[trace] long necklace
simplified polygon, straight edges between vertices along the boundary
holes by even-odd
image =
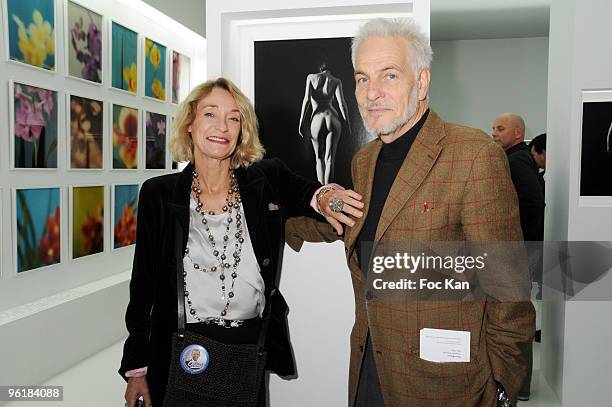
[[[191,258],[189,254],[189,247],[186,248],[185,253],[192,263],[195,270],[199,270],[203,272],[216,272],[219,267],[220,271],[219,278],[221,282],[222,299],[226,300],[225,306],[221,313],[221,317],[226,317],[231,300],[234,298],[234,291],[235,281],[238,275],[237,268],[241,259],[241,255],[242,245],[244,241],[243,235],[242,218],[240,213],[241,199],[235,174],[233,170],[230,170],[230,185],[222,211],[228,214],[226,230],[223,238],[223,247],[221,251],[217,248],[217,244],[209,227],[206,215],[216,215],[213,211],[206,211],[200,196],[202,192],[197,172],[193,170],[192,192],[197,201],[196,210],[201,216],[201,221],[208,236],[208,243],[217,262],[208,268],[202,267]],[[233,263],[229,263],[226,253],[229,242],[230,228],[231,224],[235,224],[236,233],[234,235],[236,239],[234,244]],[[185,279],[184,283],[185,295],[190,310],[190,314],[200,322],[207,322],[198,316],[192,305]],[[226,294],[226,271],[231,270],[231,284]],[[234,209],[236,212],[235,216],[236,222],[234,223],[233,215]],[[186,271],[183,276],[186,277]]]

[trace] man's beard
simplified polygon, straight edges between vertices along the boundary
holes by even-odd
[[[378,137],[387,135],[395,132],[407,123],[416,113],[419,107],[418,86],[415,84],[412,89],[409,99],[409,103],[405,112],[401,116],[394,120],[387,126],[381,129],[377,132],[369,127],[363,113],[362,109],[359,110],[363,123],[365,129],[371,137]],[[367,114],[367,108],[378,106],[375,103],[367,105],[366,112]]]

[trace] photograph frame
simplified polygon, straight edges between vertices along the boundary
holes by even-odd
[[[107,252],[108,240],[107,236],[108,212],[108,189],[105,184],[91,183],[77,183],[68,187],[68,262],[77,262],[95,258],[102,256]],[[102,187],[103,189],[103,250],[99,252],[74,258],[74,238],[75,238],[73,230],[74,226],[74,211],[75,207],[74,200],[74,188],[88,188],[91,187]]]
[[[127,172],[136,171],[142,169],[142,161],[141,146],[143,138],[142,120],[143,108],[139,106],[129,105],[118,102],[112,101],[108,101],[108,118],[109,126],[107,131],[108,135],[108,146],[109,150],[108,159],[108,169],[112,171],[129,171]],[[138,110],[137,117],[138,128],[137,137],[136,160],[137,164],[135,168],[114,168],[113,162],[114,158],[114,142],[113,125],[114,107],[115,105]]]
[[[578,160],[577,173],[579,174],[577,180],[577,191],[578,207],[585,208],[612,208],[612,196],[595,196],[581,195],[582,161],[583,143],[584,107],[585,103],[596,102],[608,102],[612,104],[612,88],[606,88],[604,89],[589,89],[580,91],[580,104],[578,114],[578,129],[579,134],[578,147]]]
[[[66,210],[64,199],[64,186],[58,184],[48,185],[37,185],[17,186],[10,187],[11,193],[11,225],[13,232],[12,247],[12,251],[13,264],[11,268],[11,276],[19,278],[24,275],[28,275],[33,272],[42,272],[55,269],[66,263],[64,246],[66,239],[64,235],[65,227],[64,229]],[[58,189],[60,216],[60,261],[56,263],[18,272],[18,239],[17,226],[18,222],[17,217],[17,190],[32,190],[34,189]]]
[[[48,74],[56,74],[59,72],[58,67],[58,57],[57,53],[58,37],[57,29],[58,23],[58,18],[59,14],[56,0],[52,0],[54,9],[54,48],[56,52],[54,55],[54,65],[53,69],[48,69],[16,60],[10,58],[9,21],[8,0],[2,0],[2,14],[1,18],[5,27],[2,31],[1,36],[4,36],[3,40],[5,49],[5,61],[11,64],[15,64],[19,66],[26,66],[39,72],[45,72]]]
[[[83,0],[63,0],[64,28],[64,55],[65,77],[77,81],[100,87],[105,87],[105,83],[107,79],[106,71],[108,50],[108,41],[106,16],[95,8],[83,4]],[[70,28],[68,24],[69,19],[68,12],[69,3],[73,3],[86,9],[100,16],[101,18],[100,28],[102,41],[101,48],[101,56],[100,83],[83,78],[71,75],[70,72],[69,62],[70,58]]]
[[[187,96],[191,89],[191,76],[192,64],[191,62],[192,58],[184,53],[179,51],[175,49],[170,49],[168,55],[170,56],[169,61],[170,88],[170,96],[169,101],[173,106],[177,106],[181,103],[180,91],[177,96],[177,100],[176,104],[173,100],[174,94],[173,83],[174,85],[174,69],[173,65],[174,53],[176,53],[183,56],[189,60],[189,67],[188,84],[187,89],[185,92],[185,96]]]
[[[108,54],[107,65],[107,73],[108,87],[112,92],[116,92],[134,97],[142,97],[143,81],[144,72],[140,62],[142,53],[141,40],[142,35],[139,32],[132,28],[130,24],[126,24],[119,20],[108,18],[107,21],[107,41],[108,45],[107,50]],[[137,88],[135,93],[125,89],[114,87],[112,82],[113,50],[112,35],[113,37],[112,28],[114,22],[124,28],[136,33],[136,66]]]
[[[235,9],[230,13],[222,12],[221,27],[211,27],[209,42],[218,41],[226,52],[221,52],[221,58],[217,54],[222,50],[212,49],[207,58],[208,75],[221,75],[232,78],[249,99],[255,101],[254,86],[254,44],[258,41],[353,37],[360,25],[373,18],[400,18],[424,16],[427,11],[427,18],[423,28],[429,33],[429,11],[419,7],[412,0],[404,3],[392,4],[374,4],[354,6],[329,6],[329,15],[300,15],[309,11],[303,9],[289,8],[272,12],[266,18],[266,12],[253,11],[253,18],[238,17]],[[222,5],[215,8],[225,8]],[[220,33],[223,38],[217,38]]]
[[[24,83],[9,78],[8,83],[9,130],[9,170],[14,171],[22,171],[27,172],[32,171],[55,172],[61,169],[60,164],[61,159],[60,152],[62,148],[62,138],[59,130],[63,128],[61,121],[62,117],[61,110],[61,104],[62,93],[56,87],[49,87],[40,84],[38,80],[32,81],[30,80]],[[15,167],[15,113],[14,98],[15,84],[19,84],[25,86],[31,86],[55,92],[56,96],[56,120],[57,126],[56,167],[27,168]]]
[[[108,142],[107,138],[108,129],[106,128],[108,124],[108,101],[103,99],[101,100],[80,94],[79,93],[67,92],[65,96],[65,112],[66,134],[65,152],[66,156],[66,165],[65,170],[68,172],[101,172],[105,170],[107,149],[104,144]],[[102,164],[101,168],[72,168],[71,163],[72,158],[71,151],[72,147],[71,122],[71,99],[73,96],[97,101],[102,103],[102,153]]]
[[[143,99],[153,101],[164,104],[171,100],[171,96],[168,91],[169,85],[168,80],[169,76],[168,67],[168,56],[170,49],[166,44],[155,40],[148,36],[143,34],[140,41],[141,42],[140,47],[142,50],[141,56],[142,70],[142,91],[141,95]],[[148,39],[160,46],[164,47],[164,64],[163,68],[164,74],[164,99],[160,99],[146,95],[146,86],[147,73],[146,68],[146,40]]]
[[[135,243],[125,246],[115,248],[115,236],[114,232],[115,226],[115,204],[116,194],[115,189],[119,186],[137,186],[137,208],[139,205],[139,196],[142,185],[142,182],[131,183],[125,182],[119,183],[112,183],[110,187],[111,187],[111,198],[110,196],[111,203],[110,207],[111,213],[111,238],[110,247],[111,252],[133,249]],[[138,217],[138,214],[135,216]]]
[[[143,164],[142,169],[147,172],[155,172],[166,171],[168,168],[168,163],[167,163],[169,139],[168,134],[168,114],[158,112],[153,110],[143,109],[143,112],[141,116],[142,140],[141,151],[143,159]],[[146,124],[146,117],[147,113],[151,113],[161,115],[165,117],[166,133],[164,143],[164,168],[147,168],[147,155]]]

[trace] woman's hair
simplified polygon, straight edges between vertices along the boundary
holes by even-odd
[[[407,54],[411,61],[415,77],[418,78],[423,69],[429,69],[432,61],[433,53],[427,35],[422,32],[419,27],[413,19],[391,19],[377,18],[368,22],[361,26],[357,34],[353,39],[351,48],[352,54],[352,61],[353,67],[355,67],[357,52],[359,48],[365,40],[371,37],[399,37],[403,38],[408,42],[409,52]]]
[[[175,161],[194,161],[194,147],[189,127],[195,119],[197,112],[197,106],[199,102],[210,94],[213,89],[218,88],[228,91],[237,103],[240,112],[241,124],[241,129],[235,151],[231,157],[231,168],[246,167],[253,163],[262,159],[265,151],[259,139],[256,114],[250,101],[238,88],[234,83],[222,77],[213,80],[209,80],[193,88],[187,97],[182,101],[178,107],[173,127],[173,134],[169,146],[172,157]]]

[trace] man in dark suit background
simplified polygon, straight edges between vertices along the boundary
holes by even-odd
[[[504,150],[508,158],[512,180],[518,196],[521,227],[525,241],[540,241],[544,239],[542,235],[544,216],[544,195],[538,179],[538,168],[525,141],[525,123],[521,116],[513,113],[505,113],[498,116],[495,120],[492,135],[494,139]]]
[[[544,189],[539,177],[539,169],[530,151],[530,147],[524,142],[525,136],[525,123],[522,117],[513,113],[505,113],[498,116],[494,122],[492,135],[494,139],[504,150],[508,158],[512,180],[518,196],[521,227],[524,241],[543,241],[544,225]],[[523,353],[529,364],[527,374],[519,391],[518,400],[527,401],[530,397],[530,386],[532,374],[533,354],[533,347],[531,343],[525,346]],[[534,277],[536,266],[541,260],[538,250],[528,250],[529,259],[532,281],[539,279]]]

